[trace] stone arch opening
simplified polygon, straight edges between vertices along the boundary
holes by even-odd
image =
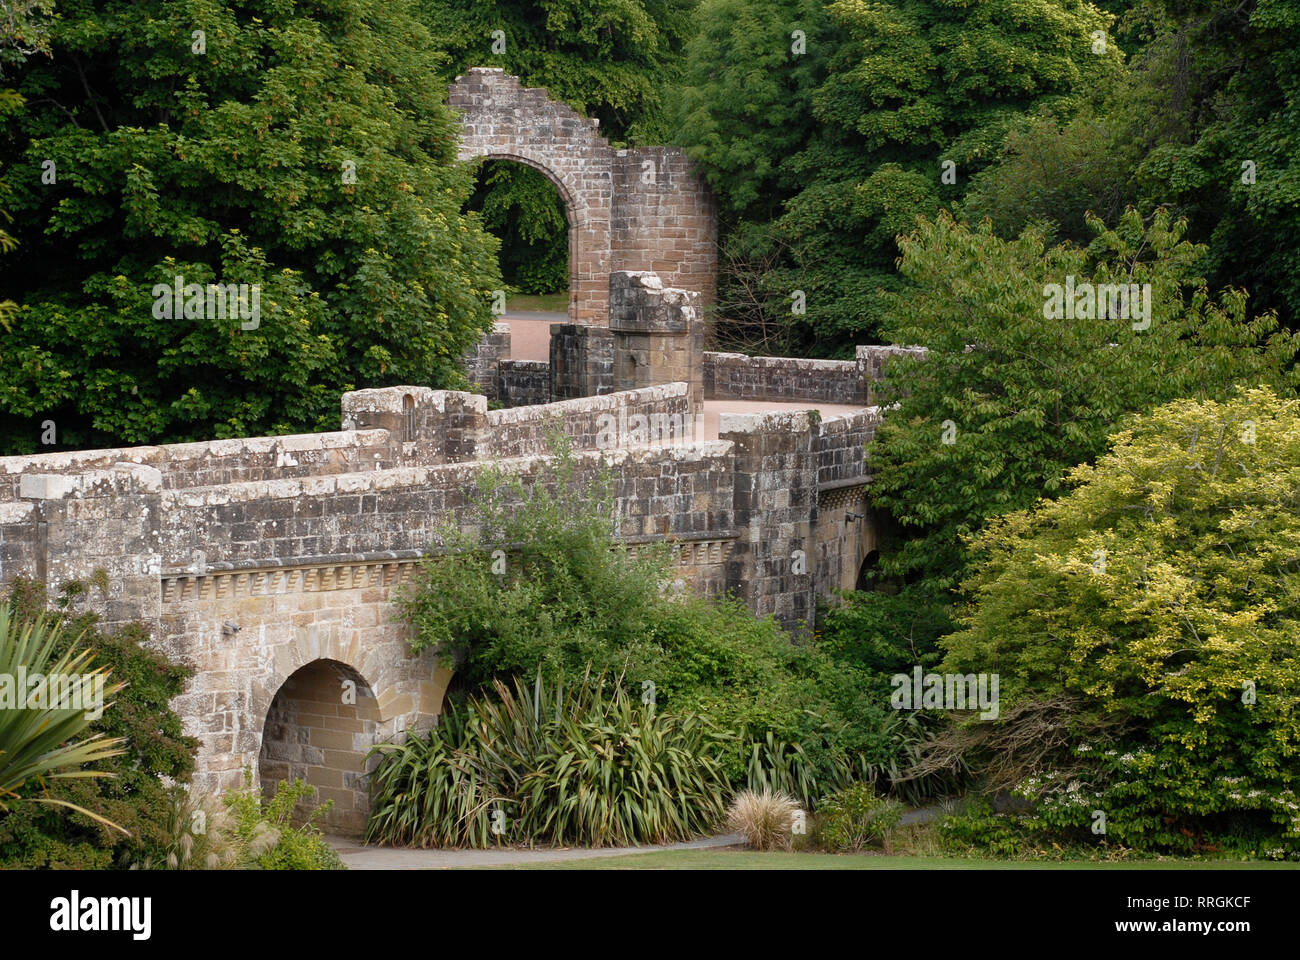
[[[553,191],[564,218],[566,247],[563,284],[568,293],[568,311],[571,317],[574,313],[579,284],[578,265],[581,259],[580,245],[583,239],[580,228],[581,220],[576,211],[576,199],[572,191],[555,171],[542,162],[532,158],[494,149],[487,149],[477,158],[480,162],[478,190],[484,192],[491,165],[513,166],[536,172]],[[479,209],[480,196],[471,197],[470,209]],[[502,267],[503,276],[508,273],[503,248]],[[525,291],[535,293],[554,293],[555,289]],[[509,238],[502,236],[503,246]]]
[[[857,573],[855,590],[860,591],[873,590],[879,586],[877,577],[879,558],[879,551],[873,548],[866,555],[861,562]]]
[[[551,99],[543,88],[527,88],[499,68],[478,67],[457,78],[449,87],[448,103],[462,113],[458,159],[507,159],[536,168],[555,184],[567,208],[570,230],[570,322],[608,326],[610,273],[621,270],[658,272],[665,286],[699,292],[705,303],[712,302],[716,276],[717,239],[715,202],[702,179],[695,175],[683,150],[669,147],[614,149],[598,131],[598,120],[581,116],[565,104]]]
[[[316,822],[327,832],[359,837],[364,831],[369,809],[367,776],[375,761],[366,757],[371,746],[383,739],[380,705],[373,690],[355,669],[334,659],[316,659],[294,671],[277,690],[266,715],[258,766],[261,790],[266,797],[272,796],[281,781],[302,778],[315,789],[317,802],[333,800],[333,807]]]

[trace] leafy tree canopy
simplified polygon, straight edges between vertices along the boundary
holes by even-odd
[[[236,5],[208,0],[176,3],[70,0],[50,27],[52,59],[29,61],[18,81],[29,110],[0,121],[0,153],[9,172],[18,249],[9,259],[0,290],[22,305],[10,331],[0,334],[0,448],[10,453],[34,450],[45,418],[56,422],[60,444],[72,446],[175,441],[315,429],[336,424],[339,393],[355,387],[411,383],[441,386],[458,382],[455,361],[490,322],[486,291],[498,285],[494,240],[460,212],[473,172],[454,163],[456,128],[437,77],[443,62],[408,1],[357,0],[324,6],[277,0]],[[154,287],[181,276],[184,283],[258,284],[261,312],[254,329],[245,316],[157,316]]]
[[[681,99],[679,143],[701,164],[733,216],[746,221],[734,237],[751,259],[776,246],[783,249],[782,261],[763,278],[756,312],[785,315],[795,331],[792,348],[815,354],[836,354],[880,335],[882,292],[901,288],[894,267],[896,235],[910,231],[917,215],[931,216],[961,196],[971,176],[993,160],[1012,122],[1029,110],[1065,107],[1117,73],[1120,55],[1116,46],[1094,54],[1090,35],[1106,26],[1110,18],[1080,0],[988,0],[959,4],[922,0],[894,3],[842,0],[825,7],[800,0],[776,0],[756,7],[720,0],[702,5],[700,32],[688,48],[687,87]],[[791,297],[796,289],[805,291],[806,314],[791,316]],[[806,37],[805,53],[796,52],[792,34],[798,28]]]
[[[943,641],[946,669],[1000,674],[1004,716],[1012,724],[1033,714],[1024,707],[1050,700],[1067,704],[1065,745],[1022,784],[1049,825],[1080,830],[1090,824],[1093,809],[1105,810],[1108,837],[1130,846],[1186,849],[1224,839],[1259,843],[1259,855],[1300,857],[1300,801],[1295,794],[1300,752],[1300,664],[1294,640],[1300,631],[1295,544],[1300,534],[1300,403],[1265,389],[1243,389],[1222,400],[1177,400],[1134,420],[1113,437],[1108,453],[1068,474],[1069,494],[994,522],[979,540],[985,559],[966,582],[960,629]],[[1047,754],[1041,731],[1022,746]]]
[[[1030,231],[1007,243],[986,227],[975,231],[945,215],[923,224],[902,243],[901,270],[914,287],[892,307],[886,332],[895,342],[925,345],[927,357],[891,359],[885,401],[899,404],[884,421],[868,454],[873,470],[872,500],[915,535],[882,558],[885,570],[926,579],[939,588],[954,586],[967,560],[962,537],[978,529],[988,517],[1031,506],[1040,496],[1058,494],[1067,469],[1094,459],[1124,417],[1178,397],[1223,398],[1236,383],[1283,385],[1296,382],[1292,361],[1300,347],[1300,338],[1281,330],[1273,313],[1250,316],[1245,292],[1228,288],[1214,300],[1199,273],[1205,250],[1182,239],[1186,224],[1161,213],[1148,224],[1130,210],[1112,230],[1093,220],[1096,237],[1087,249],[1066,245],[1046,249],[1041,233]],[[1150,320],[1102,318],[1046,319],[1048,285],[1065,285],[1069,276],[1075,285],[1150,285]]]

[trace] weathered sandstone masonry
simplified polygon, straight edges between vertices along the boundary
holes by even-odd
[[[488,411],[486,397],[414,387],[358,391],[344,396],[342,416],[352,429],[333,433],[0,459],[0,579],[28,576],[58,588],[108,572],[107,595],[92,588],[85,602],[113,625],[140,618],[152,630],[153,645],[197,672],[175,705],[201,743],[197,782],[202,789],[235,787],[246,767],[265,782],[306,768],[322,799],[334,799],[330,828],[355,831],[364,818],[363,746],[433,722],[450,676],[429,654],[411,657],[394,605],[396,593],[428,550],[437,550],[444,524],[467,525],[467,495],[478,472],[491,463],[521,476],[527,489],[548,480],[547,432],[559,429],[571,438],[586,479],[602,460],[613,472],[621,538],[630,544],[672,541],[685,585],[704,594],[733,590],[759,613],[774,613],[791,628],[811,617],[816,590],[846,579],[839,567],[861,554],[862,525],[829,529],[818,515],[819,477],[835,475],[860,489],[866,478],[861,450],[877,424],[875,410],[815,425],[807,418],[731,418],[717,442],[637,442],[607,426],[656,416],[683,417],[693,408],[689,385],[673,383],[538,406]],[[325,714],[324,690],[349,676],[355,674],[356,699]]]
[[[615,150],[597,131],[598,121],[580,116],[567,105],[551,100],[544,89],[526,88],[498,68],[472,68],[449,88],[449,103],[462,114],[461,159],[488,158],[513,160],[534,167],[554,183],[565,203],[570,229],[570,321],[607,325],[610,274],[615,271],[656,271],[668,286],[690,290],[711,301],[716,280],[716,205],[682,150],[665,146]]]
[[[617,270],[609,276],[610,308],[608,327],[576,323],[551,324],[550,362],[510,360],[510,324],[498,323],[465,358],[466,373],[475,390],[507,407],[525,406],[674,382],[688,383],[696,411],[703,400],[798,401],[867,406],[879,406],[876,387],[883,379],[890,358],[924,352],[915,347],[857,346],[855,361],[770,357],[704,351],[702,303],[698,293],[664,286],[654,273]]]

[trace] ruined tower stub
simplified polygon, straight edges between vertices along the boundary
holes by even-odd
[[[550,99],[544,89],[523,87],[518,79],[497,68],[472,68],[449,87],[449,104],[461,112],[462,134],[458,151],[459,159],[487,158],[517,161],[541,171],[556,187],[563,200],[569,224],[570,321],[605,326],[608,322],[610,273],[621,270],[654,270],[670,285],[699,293],[707,303],[713,297],[716,280],[716,207],[709,189],[693,171],[684,151],[670,147],[613,148],[598,132],[598,120],[581,116],[565,104]]]
[[[654,272],[617,271],[610,278],[610,329],[614,338],[614,388],[619,391],[675,382],[688,383],[693,412],[700,413],[703,401],[703,319],[700,293],[665,286]]]

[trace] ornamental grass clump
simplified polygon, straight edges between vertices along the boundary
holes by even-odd
[[[790,849],[794,823],[800,808],[796,801],[787,794],[765,789],[761,791],[745,790],[736,794],[728,811],[728,827],[734,832],[740,833],[751,847],[758,850]]]

